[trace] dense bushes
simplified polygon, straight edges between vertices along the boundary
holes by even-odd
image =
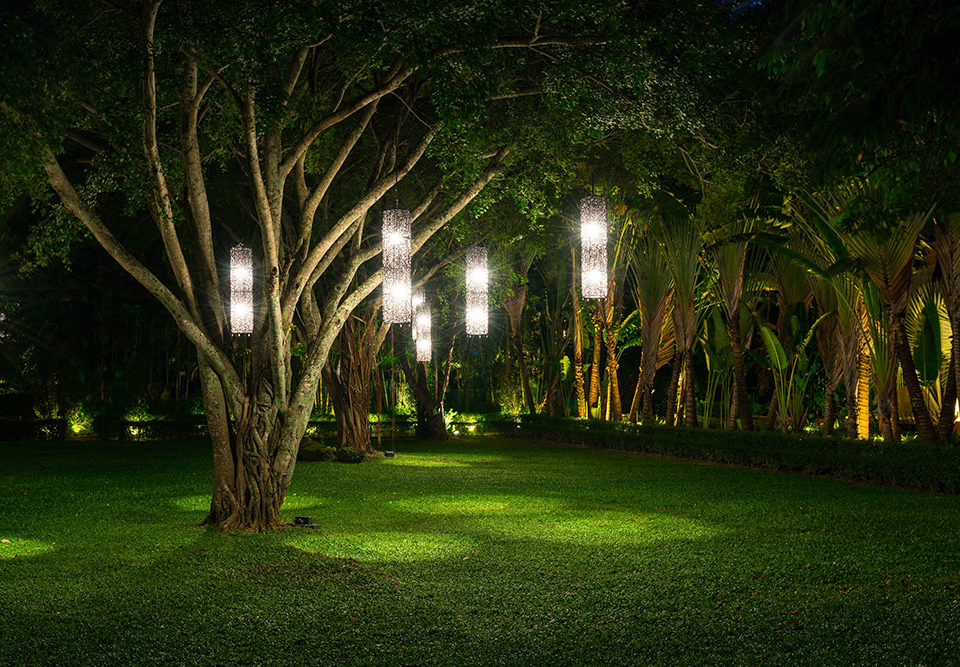
[[[624,450],[728,464],[743,465],[903,486],[939,492],[960,493],[960,448],[953,446],[937,446],[911,442],[895,445],[878,442],[800,435],[785,435],[769,431],[721,431],[687,428],[651,427],[607,422],[524,416],[518,419],[487,420],[487,431],[501,435],[568,443],[590,447]]]

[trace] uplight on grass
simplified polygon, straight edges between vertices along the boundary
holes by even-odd
[[[5,538],[0,538],[0,560],[37,556],[53,550],[54,548],[53,544],[34,539],[14,538]]]
[[[311,534],[291,534],[284,537],[284,542],[305,551],[310,551],[337,558],[351,558],[366,562],[402,562],[459,558],[477,550],[477,542],[471,537],[455,534],[406,531],[382,532],[361,532],[352,533],[335,533],[318,536]]]

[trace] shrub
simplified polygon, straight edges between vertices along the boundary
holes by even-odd
[[[366,457],[364,453],[351,449],[342,448],[336,450],[336,460],[343,463],[360,463],[364,461]]]
[[[743,465],[903,486],[947,493],[960,493],[960,448],[953,446],[935,446],[914,441],[893,446],[877,442],[802,434],[788,435],[767,431],[741,432],[658,426],[645,426],[594,421],[525,416],[488,421],[489,430],[505,436],[539,439],[591,447],[648,453],[717,463]]]
[[[301,442],[298,452],[297,461],[309,461],[318,462],[332,461],[335,459],[337,450],[333,447],[324,444],[318,441],[308,438],[304,438]]]

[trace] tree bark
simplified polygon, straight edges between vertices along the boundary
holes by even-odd
[[[698,419],[696,407],[696,395],[694,377],[693,356],[691,352],[687,352],[684,356],[684,426],[691,427],[696,427],[698,424]]]
[[[952,335],[951,342],[951,354],[947,380],[941,401],[941,408],[937,425],[938,435],[940,442],[948,442],[951,438],[955,422],[955,406],[957,398],[957,364],[960,359],[960,335]],[[952,327],[952,331],[958,331],[955,321]]]
[[[918,437],[922,440],[933,443],[938,442],[937,431],[933,424],[922,393],[911,351],[909,345],[903,315],[898,313],[893,319],[896,354],[900,364],[904,381],[909,397],[912,412],[916,422]]]
[[[667,426],[672,426],[676,423],[677,403],[678,393],[683,357],[682,353],[677,349],[674,360],[670,383],[668,387],[665,418]]]
[[[638,377],[631,402],[628,419],[631,424],[636,424],[641,402],[641,397],[644,393],[645,385],[644,386],[643,364],[641,363],[638,369]]]
[[[871,373],[869,352],[865,341],[861,340],[861,348],[858,358],[858,371],[856,393],[856,435],[858,439],[865,440],[869,438],[870,426],[870,379]]]
[[[608,381],[607,421],[622,422],[622,409],[618,377],[618,362],[616,357],[617,337],[614,332],[615,307],[608,299],[604,299],[602,303],[605,311],[605,324],[606,362]]]
[[[831,388],[828,383],[825,393],[824,415],[823,419],[822,434],[825,436],[832,436],[836,412],[835,387]]]
[[[753,419],[752,410],[746,390],[746,382],[743,345],[739,313],[728,316],[727,327],[733,353],[734,377],[733,397],[731,403],[731,411],[728,426],[732,429],[737,428],[737,420],[739,419],[744,430],[753,431]]]
[[[576,280],[573,280],[571,290],[573,303],[574,325],[574,380],[577,403],[577,416],[581,418],[589,417],[586,396],[582,364],[583,360],[582,337],[582,321],[579,294],[577,289]],[[573,276],[578,275],[575,249],[571,248],[571,254],[573,265]]]
[[[599,312],[595,309],[594,316],[594,334],[592,356],[592,363],[590,373],[590,381],[588,401],[588,416],[592,416],[593,409],[598,406],[598,402],[601,392],[601,376],[600,369],[602,358],[603,337],[602,322]],[[602,413],[598,410],[597,416],[602,419]]]

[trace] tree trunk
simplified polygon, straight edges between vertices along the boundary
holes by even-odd
[[[891,444],[899,442],[899,438],[898,417],[895,411],[894,405],[896,398],[888,394],[882,397],[878,395],[877,398],[881,433],[885,443]]]
[[[514,338],[518,366],[520,372],[521,384],[524,401],[530,415],[537,415],[537,410],[532,394],[530,382],[529,371],[526,361],[522,343],[522,339],[518,332]]]
[[[588,418],[589,414],[587,405],[582,364],[582,320],[580,303],[576,280],[572,282],[572,294],[574,321],[574,380],[577,403],[577,415],[581,418]],[[578,275],[576,251],[571,246],[571,254],[573,265],[573,276]]]
[[[677,401],[681,370],[683,362],[683,357],[679,349],[675,353],[670,383],[668,387],[665,421],[668,426],[672,426],[676,424]]]
[[[900,442],[900,409],[899,400],[897,396],[897,387],[895,384],[890,391],[890,396],[887,400],[887,409],[890,415],[890,431],[893,435],[893,442]]]
[[[230,426],[222,386],[215,373],[206,361],[200,357],[198,367],[208,431],[212,442],[214,469],[214,482],[209,513],[202,523],[210,525],[218,525],[221,520],[231,515],[235,501],[232,496],[232,489],[235,482],[235,461],[231,441]]]
[[[862,341],[858,361],[858,372],[856,392],[856,435],[858,439],[865,440],[869,438],[870,416],[870,400],[869,396],[871,371],[870,366],[870,359],[866,341]]]
[[[947,442],[951,439],[955,421],[955,405],[957,398],[957,364],[960,359],[960,335],[952,335],[951,342],[951,355],[946,386],[941,401],[941,408],[937,426],[939,442]],[[951,331],[959,331],[954,322]]]
[[[597,406],[601,391],[600,383],[601,379],[600,369],[603,340],[602,324],[599,312],[595,311],[594,316],[594,335],[592,355],[592,363],[590,373],[590,381],[588,403],[588,416],[592,416],[592,410]],[[598,418],[604,416],[598,410]]]
[[[622,422],[622,409],[618,377],[618,364],[616,356],[617,339],[613,332],[613,312],[614,308],[612,304],[605,303],[605,309],[609,309],[607,313],[606,322],[607,329],[605,338],[607,357],[608,390],[609,396],[607,421]]]
[[[765,427],[769,430],[774,430],[776,426],[780,406],[779,405],[779,395],[775,388],[771,400],[766,417]]]
[[[638,377],[631,403],[628,419],[631,424],[636,424],[638,415],[640,409],[641,397],[644,393],[644,381],[643,366],[641,363],[638,370]]]
[[[933,424],[925,402],[908,341],[903,317],[901,313],[893,318],[895,341],[895,351],[900,364],[905,385],[908,393],[912,411],[916,424],[918,437],[922,440],[933,443],[938,442],[937,431]]]
[[[744,352],[739,317],[738,313],[728,317],[727,328],[733,354],[734,369],[733,380],[734,384],[730,415],[728,425],[732,429],[737,428],[737,420],[739,419],[744,430],[753,431],[753,422],[752,407],[747,396],[745,375]]]
[[[337,429],[337,440],[336,445],[338,449],[349,449],[371,455],[377,454],[372,444],[369,422],[369,409],[371,394],[369,377],[365,383],[362,378],[348,376],[345,380],[346,384],[336,377],[332,371],[328,371],[326,375],[332,401]]]
[[[822,433],[825,436],[832,436],[836,410],[835,387],[831,388],[828,383],[825,394],[825,400]]]
[[[259,358],[256,348],[252,354],[254,362],[250,386],[257,388],[254,399],[248,399],[243,403],[239,417],[231,423],[227,418],[221,382],[208,366],[201,362],[201,378],[208,425],[214,445],[214,487],[209,513],[202,523],[215,526],[221,532],[236,530],[248,532],[267,532],[283,526],[279,514],[293,471],[299,439],[291,433],[284,438],[278,419],[270,382],[264,374],[265,365],[256,363]]]
[[[503,297],[502,302],[510,320],[511,341],[515,351],[517,364],[520,374],[521,386],[524,402],[530,414],[534,416],[537,412],[530,386],[529,372],[526,361],[522,343],[522,315],[526,300],[527,287],[524,286]]]
[[[696,407],[696,396],[694,378],[693,356],[692,351],[688,350],[684,355],[684,426],[695,427],[698,425],[698,421]]]

